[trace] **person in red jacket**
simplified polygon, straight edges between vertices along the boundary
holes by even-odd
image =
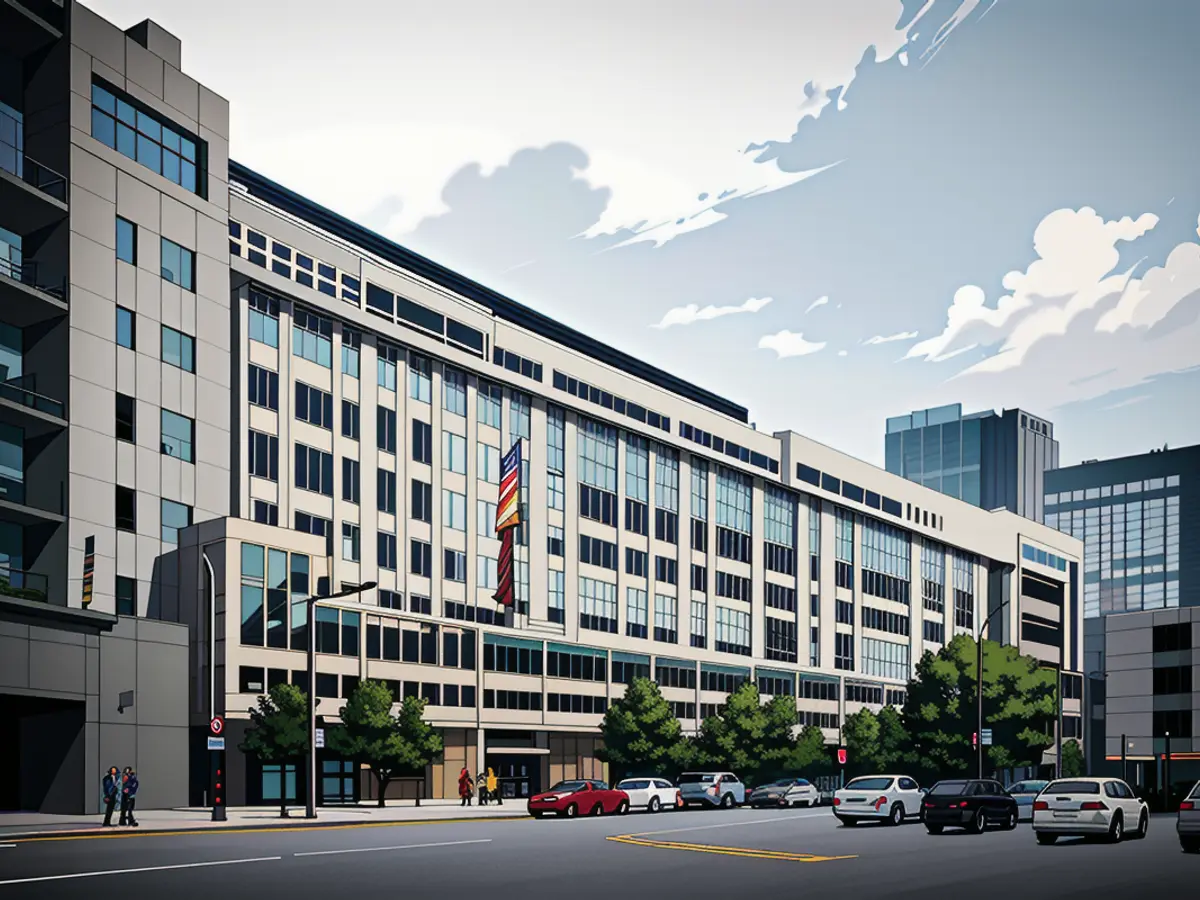
[[[458,781],[458,786],[461,802],[460,806],[470,806],[473,792],[473,782],[468,769],[464,766],[460,773]]]

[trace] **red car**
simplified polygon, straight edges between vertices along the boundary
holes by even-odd
[[[536,819],[551,814],[562,817],[573,818],[582,815],[626,814],[630,808],[629,796],[623,791],[610,788],[606,783],[592,780],[561,781],[548,791],[534,796],[528,802],[528,811]]]

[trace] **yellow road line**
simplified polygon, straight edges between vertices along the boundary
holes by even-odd
[[[662,849],[679,850],[747,858],[809,863],[853,859],[857,856],[822,856],[813,854],[735,847],[719,846],[679,842],[650,840],[633,835],[608,836],[607,840],[630,845]]]
[[[83,840],[102,840],[177,836],[222,835],[256,833],[309,832],[368,828],[403,827],[442,824],[493,823],[534,821],[523,817],[495,817],[491,818],[456,818],[400,821],[269,827],[221,828],[200,828],[184,830],[80,834],[60,836],[13,837],[8,839],[9,843],[57,842]]]

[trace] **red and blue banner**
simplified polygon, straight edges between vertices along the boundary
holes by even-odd
[[[505,607],[513,607],[515,596],[514,559],[515,529],[521,525],[521,443],[519,439],[504,457],[501,464],[499,497],[497,505],[496,530],[502,541],[498,567],[498,590],[493,596],[495,601]]]

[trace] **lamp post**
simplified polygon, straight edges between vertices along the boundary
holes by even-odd
[[[1091,681],[1104,681],[1107,677],[1107,671],[1094,670],[1086,674],[1084,688],[1084,723],[1085,775],[1092,775],[1092,742],[1094,727],[1092,723],[1093,717],[1093,709]]]
[[[317,785],[316,764],[316,699],[315,695],[316,663],[316,646],[314,608],[319,602],[358,595],[375,588],[378,584],[373,581],[354,586],[349,586],[327,596],[313,596],[306,599],[307,613],[308,728],[309,746],[307,773],[306,817],[311,819],[316,818],[316,789]]]
[[[988,628],[993,618],[1010,604],[1010,600],[1006,599],[989,614],[981,625],[977,635],[978,662],[977,667],[977,724],[976,741],[977,763],[977,778],[983,779],[983,737],[982,733],[983,711],[983,646],[982,642],[984,633]]]

